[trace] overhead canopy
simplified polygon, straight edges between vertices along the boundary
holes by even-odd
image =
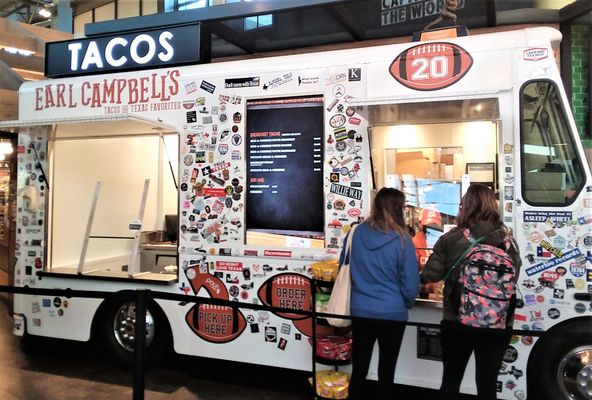
[[[140,117],[124,114],[126,115],[89,117],[81,118],[62,118],[30,120],[17,120],[0,122],[0,130],[11,131],[15,131],[19,128],[42,126],[55,126],[55,139],[70,138],[102,137],[107,136],[136,135],[156,134],[161,132],[164,134],[173,133],[177,133],[176,128],[161,122]]]
[[[200,22],[204,30],[212,33],[212,58],[250,54],[285,49],[410,35],[422,29],[437,18],[443,1],[427,0],[402,1],[397,0],[268,0],[264,1],[243,1],[173,12],[85,24],[85,37],[136,31]],[[473,29],[495,25],[495,8],[489,0],[460,1],[456,12],[458,23]]]

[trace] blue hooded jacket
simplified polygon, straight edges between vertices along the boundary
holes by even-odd
[[[392,231],[387,233],[373,229],[365,222],[356,228],[353,238],[350,266],[352,284],[351,293],[351,315],[355,317],[361,317],[392,320],[408,320],[408,309],[412,307],[419,290],[419,272],[414,246],[409,236],[402,239],[396,232]],[[345,255],[345,242],[340,258],[341,265]]]

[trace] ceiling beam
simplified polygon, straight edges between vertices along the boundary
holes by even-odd
[[[324,7],[351,2],[359,2],[367,0],[269,0],[265,1],[249,2],[241,1],[241,2],[181,11],[137,17],[126,18],[118,20],[104,21],[85,25],[85,37],[103,34],[109,34],[150,29],[154,29],[171,26],[201,22],[210,22],[241,18],[260,15],[271,14],[318,7]]]
[[[592,3],[588,0],[578,0],[566,6],[559,10],[560,21],[563,22],[576,18],[581,16],[587,12],[592,12]]]
[[[351,14],[351,12],[341,5],[331,7],[327,7],[325,10],[330,14],[332,18],[336,20],[339,24],[345,30],[357,41],[361,41],[365,39],[365,36],[363,30],[356,27],[355,19]]]
[[[8,65],[12,68],[14,68],[31,71],[39,72],[43,73],[44,69],[44,57],[35,55],[29,56],[24,56],[7,53],[4,51],[0,51],[0,60]]]

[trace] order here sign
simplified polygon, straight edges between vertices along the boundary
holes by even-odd
[[[118,35],[102,36],[57,42],[46,43],[45,75],[52,78],[104,73],[110,72],[209,62],[209,46],[204,46],[201,36],[201,25],[197,24],[139,32],[135,32]]]

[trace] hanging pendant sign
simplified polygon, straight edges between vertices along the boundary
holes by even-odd
[[[118,35],[103,36],[56,42],[50,42],[46,44],[45,68],[45,75],[52,78],[95,74],[170,66],[203,63],[210,61],[209,47],[209,37],[205,41],[202,35],[201,25],[197,24],[140,32],[135,32]]]

